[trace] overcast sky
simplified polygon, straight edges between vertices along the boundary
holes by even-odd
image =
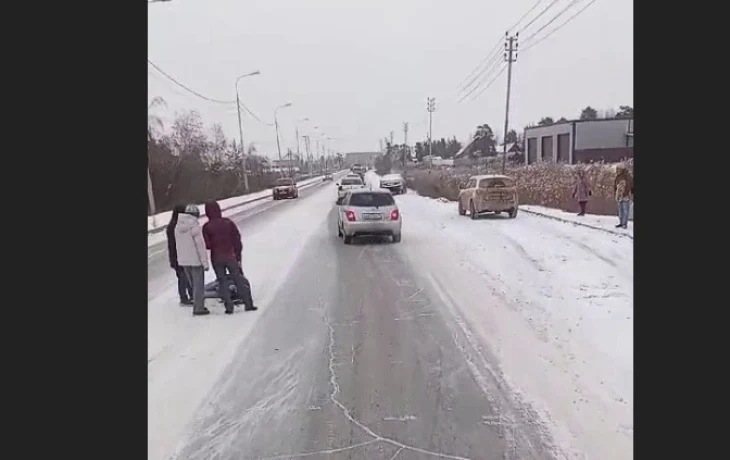
[[[272,123],[274,108],[289,101],[292,107],[278,111],[283,153],[287,147],[296,150],[295,121],[307,117],[310,121],[299,122],[300,134],[311,134],[313,149],[318,130],[335,139],[329,146],[341,152],[378,150],[379,140],[393,132],[396,142],[403,142],[403,122],[410,122],[409,144],[427,137],[426,97],[436,97],[433,125],[433,138],[455,136],[463,142],[478,124],[487,123],[501,135],[504,123],[507,71],[476,99],[469,101],[481,88],[459,104],[460,84],[513,25],[535,4],[534,0],[173,0],[148,5],[148,58],[186,86],[212,99],[235,100],[236,77],[259,69],[261,75],[243,78],[238,85],[242,101],[265,122]],[[633,0],[597,0],[571,22],[528,51],[519,54],[513,66],[510,126],[520,132],[524,126],[545,116],[575,118],[587,104],[600,110],[633,104]],[[169,125],[178,111],[194,109],[200,112],[206,124],[220,123],[229,137],[239,139],[235,104],[215,104],[190,95],[148,66],[148,98],[163,96],[169,107],[154,110]],[[519,48],[525,49],[592,1],[579,0],[531,41],[526,39],[574,0],[558,0],[546,13],[520,33]],[[275,131],[246,114],[243,118],[244,144],[255,143],[262,154],[276,157]],[[543,0],[513,31],[523,28],[553,0]]]

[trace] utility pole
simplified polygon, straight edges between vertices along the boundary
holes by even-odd
[[[504,57],[508,64],[506,102],[504,133],[503,135],[506,140],[509,123],[509,110],[511,85],[512,63],[516,61],[517,57],[518,44],[517,43],[519,32],[514,36],[510,36],[508,32],[505,32],[505,50]],[[505,174],[506,165],[507,145],[503,139],[503,149],[502,174]]]
[[[394,132],[392,131],[390,131],[390,145],[392,149],[394,146],[393,141],[394,143]]]
[[[244,149],[242,130],[241,114],[240,105],[240,101],[238,93],[238,89],[237,85],[238,81],[236,81],[236,95],[238,119],[239,135],[239,149],[241,150],[242,172],[243,176],[244,192],[246,195],[249,191],[248,176],[246,168],[246,159],[245,161],[246,153]]]
[[[150,210],[153,222],[153,226],[156,227],[156,208],[153,189],[152,184],[150,170],[148,165],[148,201],[149,199]]]
[[[432,167],[432,158],[433,160],[432,151],[432,115],[435,110],[435,98],[429,97],[427,100],[427,110],[429,113],[429,132],[428,136],[429,140],[429,171]]]
[[[299,136],[298,127],[295,128],[297,147],[297,155],[300,159],[300,143]]]
[[[246,168],[246,153],[244,148],[244,144],[242,131],[241,112],[241,105],[238,88],[238,84],[241,79],[251,76],[260,75],[260,71],[255,71],[238,77],[235,82],[236,97],[239,132],[239,138],[240,142],[239,147],[241,151],[242,171],[244,182],[244,193],[248,193],[249,191],[248,174]]]
[[[288,151],[289,163],[289,177],[293,179],[292,170],[292,151],[289,147]]]
[[[309,172],[310,177],[312,176],[313,172],[312,170],[313,166],[313,159],[310,148],[310,139],[308,135],[304,135],[306,136],[303,136],[305,143],[305,149],[307,153]]]
[[[404,122],[403,124],[404,136],[404,146],[402,156],[402,162],[404,173],[406,170],[407,163],[408,147],[408,132],[409,126],[408,122]]]

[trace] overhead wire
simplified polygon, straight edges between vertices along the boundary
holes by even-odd
[[[494,54],[499,51],[501,42],[502,43],[501,37],[490,50],[487,55],[462,81],[458,86],[460,87],[480,69],[484,63],[492,59]]]
[[[543,15],[551,8],[560,0],[552,0],[545,8],[526,25],[519,30],[518,33],[520,33],[527,29],[529,27]]]
[[[477,79],[485,73],[490,71],[494,68],[495,58],[501,57],[500,53],[496,53],[490,60],[486,67],[470,80],[468,83],[461,88],[460,92],[466,91]]]
[[[496,61],[492,67],[489,73],[486,74],[477,85],[473,87],[470,91],[466,93],[460,98],[458,102],[461,102],[471,95],[476,91],[482,88],[483,83],[489,79],[493,75],[493,71],[499,68],[500,61]]]
[[[470,102],[474,101],[476,99],[488,89],[505,70],[508,67],[504,64],[501,69],[485,87],[470,99],[469,103]]]
[[[536,31],[524,40],[524,42],[528,42],[532,39],[543,30],[566,12],[581,0],[572,0],[569,4],[547,22],[544,24]]]
[[[516,28],[522,20],[532,12],[543,0],[537,0],[537,2],[527,11],[520,18],[513,26],[508,29],[508,30],[512,30]]]
[[[468,87],[493,64],[494,57],[500,55],[502,39],[500,38],[490,50],[482,61],[459,83],[460,91],[464,91]],[[525,12],[513,26],[508,29],[511,30],[515,28],[544,0],[537,0],[537,2],[529,9]],[[528,27],[559,0],[553,0],[547,8],[546,8],[526,26],[522,30]],[[482,68],[486,62],[487,64],[484,69]],[[468,80],[470,82],[465,85]]]
[[[271,123],[267,123],[262,120],[253,112],[242,102],[240,102],[240,106],[244,111],[248,113],[256,120],[260,123],[266,126],[272,127],[275,125]]]
[[[195,91],[183,84],[167,73],[149,59],[148,58],[148,63],[153,66],[156,70],[168,79],[180,87],[192,94],[204,100],[215,103],[226,104],[236,104],[236,100],[227,101],[210,98],[199,93]]]
[[[586,9],[593,4],[597,0],[592,0],[561,24],[546,35],[539,39],[535,42],[529,45],[520,51],[523,53],[527,51],[546,39],[556,32],[569,23]]]

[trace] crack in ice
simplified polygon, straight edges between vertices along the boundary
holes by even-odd
[[[330,395],[330,399],[334,405],[338,407],[349,421],[374,439],[369,443],[379,442],[383,442],[399,448],[399,450],[396,454],[403,450],[408,450],[419,453],[436,457],[457,460],[473,460],[465,457],[435,452],[402,443],[396,440],[379,435],[372,430],[353,416],[350,411],[338,398],[341,391],[337,378],[334,348],[335,348],[335,331],[334,327],[325,313],[325,311],[321,296],[319,300],[323,320],[329,331],[329,341],[328,345],[330,380],[332,391]]]
[[[380,442],[376,439],[374,439],[369,441],[340,448],[316,451],[304,453],[283,455],[273,457],[269,457],[259,458],[259,460],[279,460],[295,458],[301,458],[318,455],[327,455],[346,451],[354,449],[360,447]]]

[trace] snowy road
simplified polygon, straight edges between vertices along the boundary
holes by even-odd
[[[474,222],[457,216],[454,206],[411,195],[396,197],[404,217],[404,241],[397,245],[375,241],[346,246],[335,235],[332,186],[311,190],[298,201],[281,202],[235,218],[244,236],[244,267],[251,277],[260,311],[226,317],[214,302],[211,317],[195,318],[177,304],[173,275],[160,248],[150,248],[149,459],[206,459],[303,458],[400,460],[438,458],[501,459],[561,458],[632,459],[632,242],[626,238],[526,215],[513,219],[486,219]]]

